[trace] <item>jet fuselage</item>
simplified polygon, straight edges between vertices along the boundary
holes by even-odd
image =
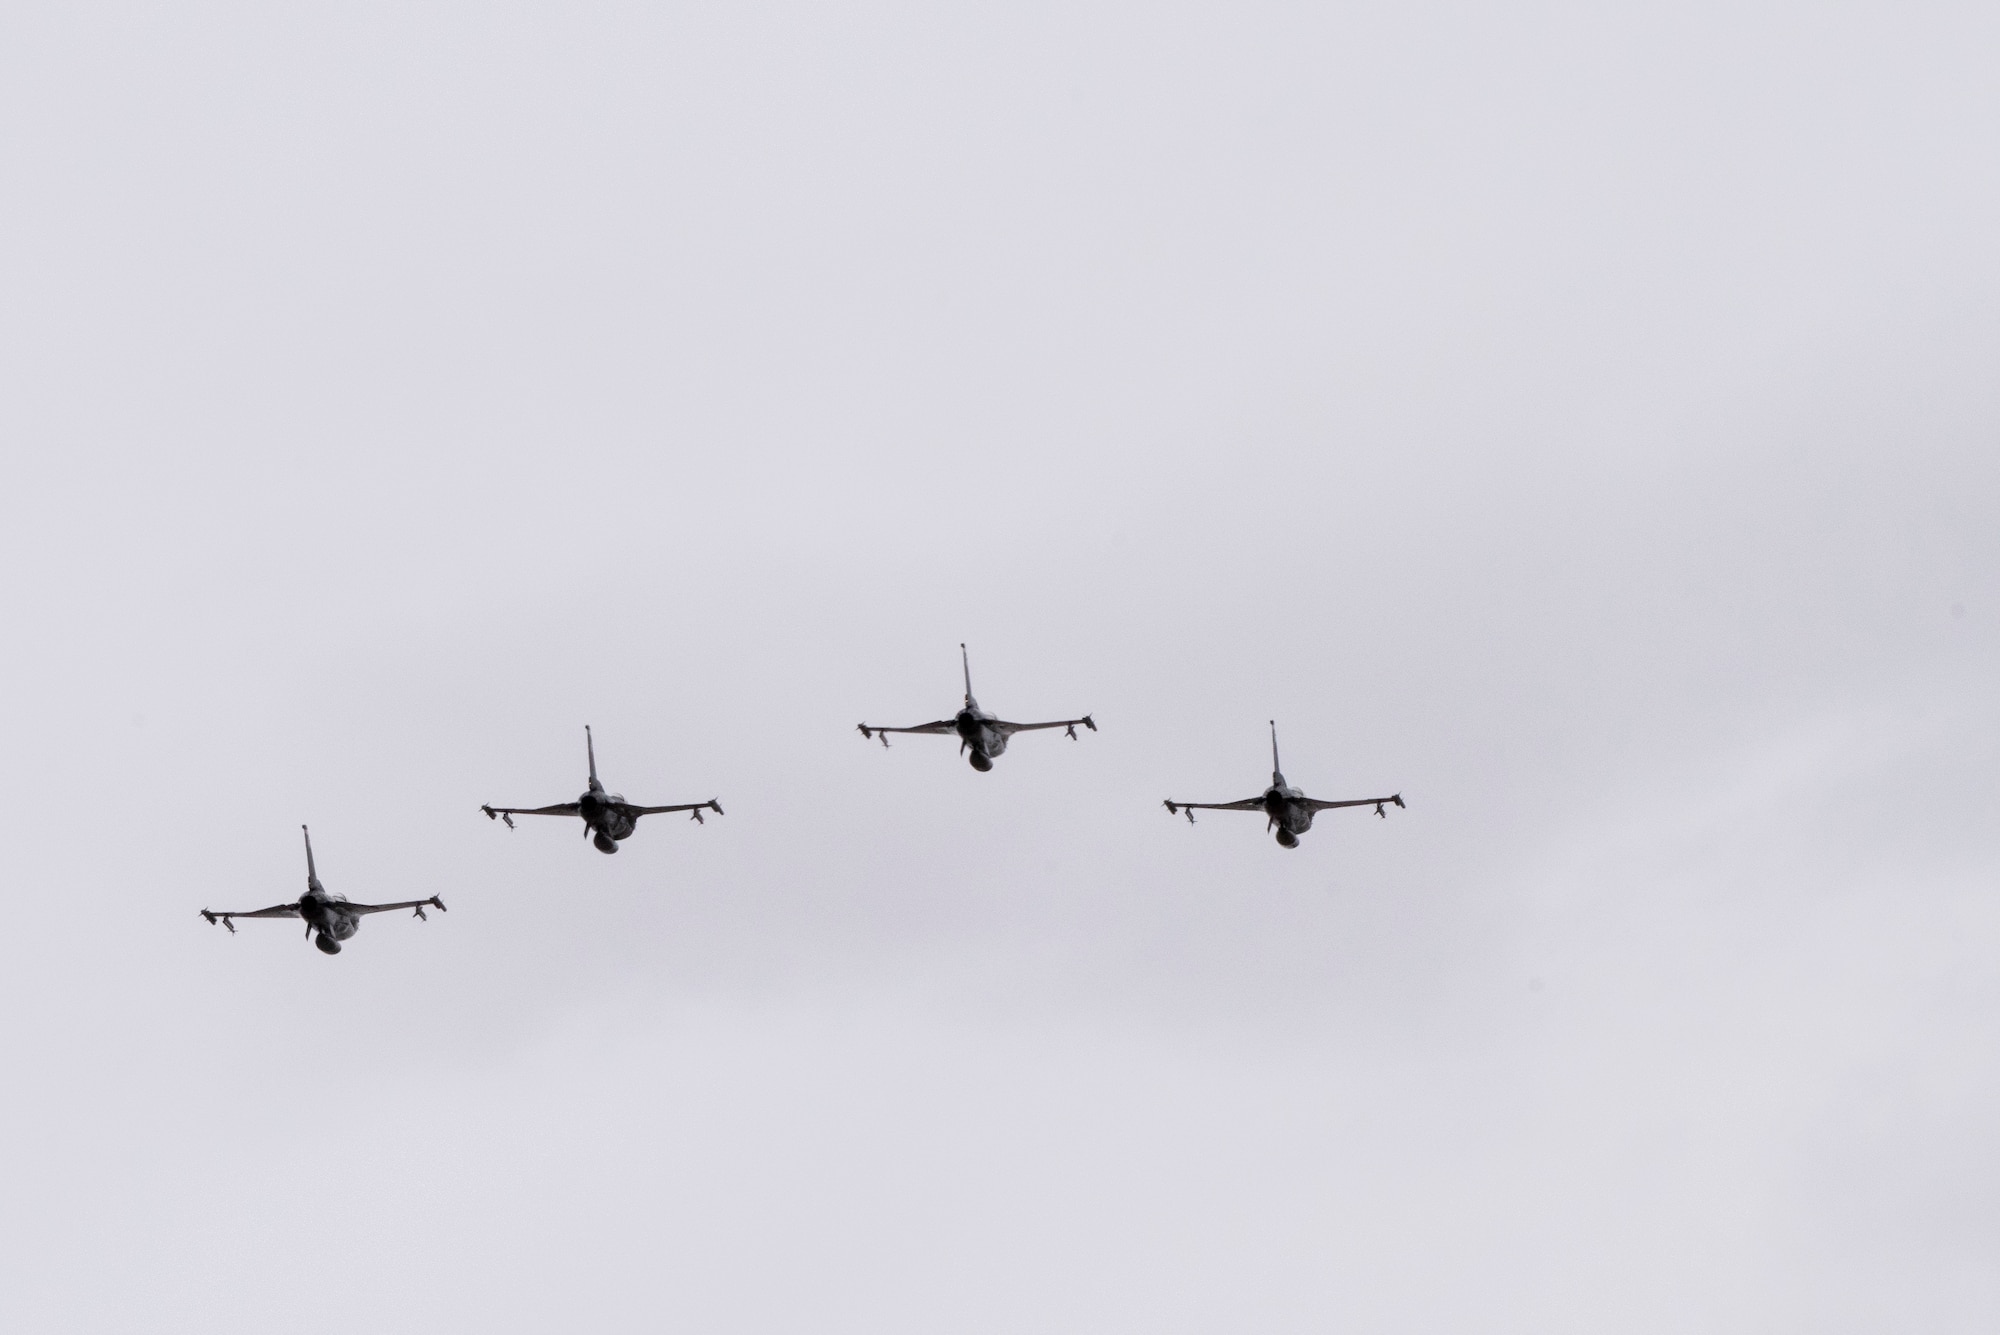
[[[579,796],[579,813],[594,834],[598,834],[620,841],[630,837],[636,830],[636,820],[620,809],[625,800],[622,794],[606,792],[601,788],[594,788]]]
[[[990,769],[991,760],[1005,752],[1007,744],[1006,734],[989,726],[997,717],[970,705],[958,712],[954,719],[955,730],[970,753],[968,758],[974,768],[982,771]]]
[[[315,947],[328,954],[340,953],[340,943],[354,936],[359,928],[359,916],[342,910],[342,906],[347,902],[344,896],[328,894],[315,878],[299,902],[298,914],[313,931]]]
[[[1280,776],[1274,776],[1274,782],[1263,795],[1263,806],[1271,825],[1275,827],[1277,842],[1283,847],[1296,848],[1298,836],[1311,829],[1315,813],[1306,803],[1304,791],[1288,786]]]
[[[630,837],[636,831],[636,819],[620,808],[625,801],[622,794],[606,792],[593,778],[591,787],[578,798],[579,813],[591,834],[594,846],[606,854],[617,852],[616,843]]]

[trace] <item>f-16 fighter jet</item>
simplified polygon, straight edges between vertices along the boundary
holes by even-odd
[[[253,911],[215,912],[204,908],[200,913],[212,924],[219,921],[234,934],[233,918],[303,918],[306,924],[306,931],[321,952],[331,955],[341,952],[341,943],[357,933],[361,916],[385,911],[413,909],[417,918],[424,919],[426,906],[446,910],[439,897],[434,896],[424,900],[372,905],[351,903],[344,896],[329,894],[317,879],[308,829],[303,826],[308,864],[307,892],[300,901]]]
[[[1003,721],[980,709],[972,693],[966,647],[960,645],[965,678],[964,706],[954,717],[912,727],[885,727],[863,724],[857,725],[865,739],[879,736],[886,749],[889,733],[926,734],[955,734],[961,739],[961,754],[970,751],[969,762],[979,772],[991,771],[993,759],[1004,753],[1010,737],[1016,732],[1064,727],[1070,740],[1076,740],[1075,726],[1080,724],[1094,732],[1097,728],[1091,717],[1035,723],[1019,723]]]
[[[1400,794],[1380,798],[1326,801],[1306,797],[1302,791],[1288,785],[1280,770],[1274,720],[1271,724],[1273,763],[1272,783],[1261,795],[1229,803],[1192,803],[1167,800],[1164,804],[1171,815],[1185,812],[1190,823],[1194,822],[1193,809],[1261,811],[1268,815],[1267,829],[1276,828],[1276,842],[1286,848],[1297,848],[1299,836],[1311,828],[1315,814],[1326,809],[1366,806],[1373,806],[1378,817],[1386,817],[1385,804],[1395,804],[1399,809],[1405,806]]]
[[[626,802],[621,794],[607,792],[597,777],[590,728],[586,726],[587,753],[589,765],[588,788],[577,801],[532,809],[501,808],[485,805],[481,809],[491,819],[500,818],[510,829],[515,827],[511,817],[518,814],[581,817],[584,822],[584,835],[593,839],[594,846],[606,855],[618,852],[617,844],[634,834],[639,816],[689,811],[696,822],[703,822],[702,810],[707,809],[723,815],[718,801],[660,806],[640,806]]]

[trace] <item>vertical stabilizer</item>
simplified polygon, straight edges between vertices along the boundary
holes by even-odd
[[[1270,720],[1273,767],[1273,784],[1283,787],[1285,783],[1280,767],[1278,746],[1275,731],[1275,720]]]
[[[595,767],[594,752],[594,744],[589,725],[586,725],[586,740],[589,771],[589,789],[594,792],[602,790]]]
[[[308,826],[302,825],[306,854],[308,862],[308,884],[311,889],[319,889],[309,830]]]
[[[969,709],[976,708],[976,702],[974,698],[970,682],[969,667],[969,660],[965,643],[960,643],[965,686],[965,707]]]

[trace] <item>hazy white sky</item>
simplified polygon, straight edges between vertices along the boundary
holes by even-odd
[[[991,1331],[1990,1332],[2000,1318],[2000,699],[2000,83],[2000,11],[1989,5],[567,5],[15,6],[0,18],[0,755],[0,1061],[0,1327],[84,1331]],[[557,821],[493,826],[477,806],[567,801],[581,786],[587,721],[609,786],[650,803],[721,797],[724,819],[653,819],[612,859]],[[443,895],[448,915],[373,918],[337,960],[278,922],[212,929],[195,911],[284,902],[302,889],[301,821],[329,888],[364,901]],[[981,776],[943,738],[864,744],[853,724],[934,719],[956,704],[961,639],[983,704],[1013,718],[1095,711],[1099,734],[1025,736]],[[1290,779],[1328,798],[1402,790],[1408,811],[1333,813],[1289,853],[1251,815],[1172,821],[1160,799],[1232,800],[1259,789],[1276,716]]]

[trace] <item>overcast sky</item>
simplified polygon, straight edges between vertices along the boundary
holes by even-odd
[[[13,5],[0,20],[0,893],[0,1326],[29,1331],[308,1332],[1991,1332],[2000,1321],[2000,376],[2000,10],[1989,4],[592,4]],[[327,888],[366,902],[442,895],[448,914],[374,917],[335,959],[283,922],[211,928],[196,912],[295,900],[308,821]],[[647,804],[721,798],[725,818],[651,818],[610,858],[561,820],[490,824],[477,807],[572,800],[590,723],[607,785]],[[1095,712],[1099,733],[1024,736],[983,776],[940,737],[867,744],[853,725],[929,721],[958,704],[961,639],[982,705],[1018,720]],[[1162,798],[1229,801],[1260,791],[1275,717],[1288,779],[1327,799],[1402,791],[1408,810],[1331,812],[1290,852],[1251,814],[1171,819]]]

